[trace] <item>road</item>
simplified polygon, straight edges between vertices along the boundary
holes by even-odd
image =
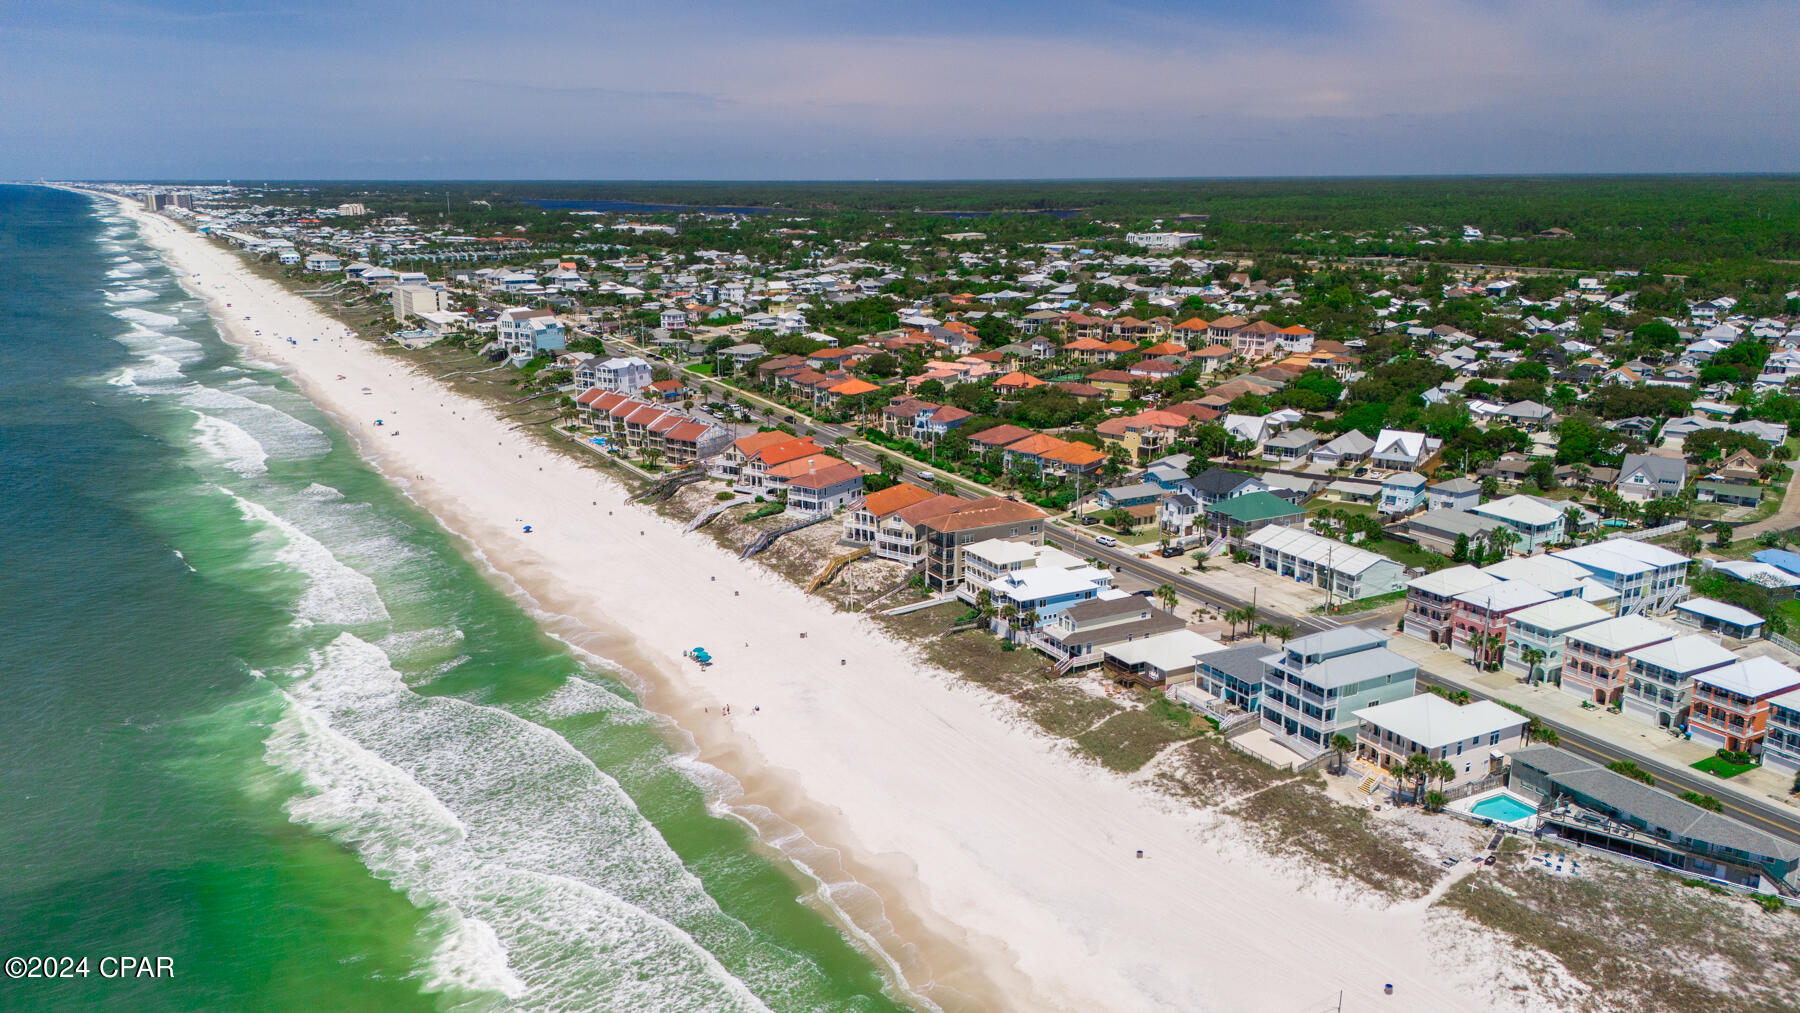
[[[1687,769],[1672,767],[1563,724],[1540,717],[1540,722],[1557,733],[1560,748],[1605,765],[1620,760],[1630,760],[1656,777],[1656,787],[1675,795],[1687,790],[1717,797],[1729,815],[1761,830],[1790,841],[1800,842],[1800,815],[1769,802],[1765,802],[1723,786],[1719,779]],[[1467,690],[1465,686],[1445,680],[1421,668],[1416,679],[1421,686],[1436,686],[1450,691]],[[1470,691],[1477,699],[1492,699],[1482,694]]]
[[[1718,779],[1663,764],[1562,724],[1540,717],[1541,723],[1557,732],[1560,747],[1604,765],[1627,758],[1657,778],[1657,787],[1674,794],[1689,790],[1719,798],[1727,813],[1763,831],[1800,843],[1800,815],[1722,786]],[[1173,574],[1138,558],[1129,548],[1102,546],[1087,532],[1046,524],[1046,542],[1073,554],[1103,561],[1114,569],[1141,577],[1153,584],[1170,583],[1185,597],[1223,609],[1243,608],[1251,603],[1201,583],[1194,575]],[[727,387],[719,393],[727,397],[741,397],[761,404],[771,419],[794,418],[796,423],[812,429],[829,444],[844,436],[849,442],[835,448],[846,458],[876,470],[881,449],[861,442],[853,427],[818,422],[750,393]],[[958,494],[971,498],[1002,493],[955,476],[939,476],[896,454],[888,455],[902,464],[902,478],[928,488],[936,478],[946,478],[954,484]],[[1274,625],[1291,625],[1299,636],[1347,625],[1324,616],[1292,616],[1258,607],[1259,618]],[[1466,689],[1421,669],[1416,679],[1421,686],[1437,686],[1451,691]],[[1792,486],[1800,490],[1799,475]],[[1471,691],[1478,699],[1487,697]]]

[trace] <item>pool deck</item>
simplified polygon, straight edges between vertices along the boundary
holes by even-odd
[[[1483,822],[1529,832],[1535,829],[1538,822],[1536,802],[1513,792],[1502,786],[1458,800],[1447,807],[1452,811]],[[1494,817],[1475,813],[1473,807],[1487,800],[1501,796],[1509,798],[1530,811],[1529,815],[1512,820],[1501,820]]]

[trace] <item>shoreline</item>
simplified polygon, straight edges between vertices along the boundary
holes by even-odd
[[[1489,983],[1435,967],[1426,907],[1322,896],[1268,863],[1199,836],[1200,814],[1172,812],[1123,779],[1087,768],[1006,721],[983,692],[915,662],[910,650],[858,616],[836,613],[766,569],[740,562],[703,536],[690,537],[648,508],[627,505],[622,485],[508,428],[485,409],[362,339],[343,340],[343,325],[245,267],[234,252],[120,201],[121,208],[207,305],[228,341],[281,367],[354,440],[361,455],[468,545],[479,562],[514,585],[553,634],[631,674],[647,706],[693,742],[693,758],[734,778],[743,794],[720,799],[770,849],[835,884],[826,867],[834,857],[844,873],[840,910],[899,964],[914,989],[945,1008],[1299,1008],[1339,989],[1373,1002],[1385,982],[1396,982],[1407,1008],[1487,1009]],[[694,643],[717,644],[715,668],[694,673],[677,655]],[[804,840],[788,840],[783,827],[803,828]],[[1126,861],[1140,847],[1152,861]]]

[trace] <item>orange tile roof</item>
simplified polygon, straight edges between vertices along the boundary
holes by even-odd
[[[1189,350],[1184,344],[1173,342],[1161,342],[1141,350],[1143,355],[1150,356],[1175,355],[1184,354]]]
[[[880,389],[877,385],[858,379],[851,379],[830,388],[828,392],[842,396],[852,396],[872,392]]]
[[[1046,385],[1047,381],[1023,372],[1015,371],[1005,375],[994,381],[994,387],[1029,388]]]
[[[882,518],[895,511],[934,498],[935,494],[931,491],[910,483],[902,482],[889,488],[868,494],[865,498],[863,509],[878,518]]]
[[[822,452],[821,448],[814,443],[811,437],[797,438],[790,437],[786,442],[767,447],[759,451],[753,456],[758,459],[767,467],[772,467],[810,455]]]
[[[813,453],[797,458],[791,459],[769,467],[766,472],[771,478],[790,479],[842,463],[837,457],[824,453]]]
[[[787,483],[790,487],[823,489],[859,478],[864,474],[863,470],[853,463],[838,461],[830,466],[822,465],[816,470],[792,477]]]
[[[1211,323],[1199,317],[1195,317],[1184,321],[1175,325],[1175,330],[1184,330],[1203,331],[1209,328]]]
[[[1045,455],[1046,459],[1076,467],[1084,467],[1104,461],[1107,455],[1099,450],[1084,443],[1069,442],[1065,446]]]
[[[760,432],[735,440],[732,445],[745,456],[752,456],[765,449],[796,438],[790,434],[777,429],[764,432]]]
[[[1040,456],[1065,446],[1065,441],[1046,434],[1034,434],[1018,441],[1006,445],[1004,449],[1009,453],[1031,456]]]

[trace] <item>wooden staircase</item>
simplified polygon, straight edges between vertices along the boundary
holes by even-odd
[[[835,579],[848,564],[869,555],[871,551],[868,546],[863,546],[846,553],[833,557],[819,573],[812,578],[806,590],[807,595],[814,594]]]

